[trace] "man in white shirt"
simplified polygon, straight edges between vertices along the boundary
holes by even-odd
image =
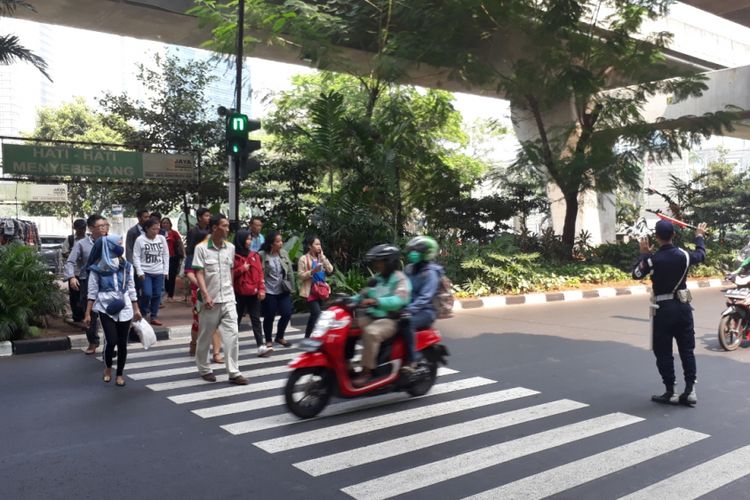
[[[226,241],[229,230],[229,222],[224,214],[215,214],[209,221],[210,237],[196,245],[192,265],[198,285],[199,332],[196,349],[196,364],[200,375],[205,381],[215,382],[216,378],[208,362],[208,354],[213,332],[218,328],[221,335],[225,357],[226,368],[230,383],[238,385],[247,385],[248,381],[241,373],[238,366],[239,346],[239,338],[236,306],[232,274],[235,250],[234,245]]]

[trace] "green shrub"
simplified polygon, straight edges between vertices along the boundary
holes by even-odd
[[[48,272],[46,265],[35,248],[17,243],[0,246],[0,340],[17,340],[38,334],[39,328],[45,326],[45,315],[55,315],[64,313],[66,298],[64,293],[55,283],[53,275]]]
[[[630,272],[633,266],[637,261],[639,253],[639,245],[637,240],[634,239],[626,243],[614,243],[602,244],[595,248],[593,254],[592,261],[599,264],[607,264],[613,266],[621,271]]]

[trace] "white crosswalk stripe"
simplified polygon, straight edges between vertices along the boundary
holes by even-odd
[[[128,360],[153,357],[176,354],[183,354],[187,357],[189,338],[177,339],[169,341],[171,343],[178,342],[185,345],[180,347],[159,348],[164,343],[160,340],[155,346],[148,350],[144,350],[140,348],[133,349],[132,344],[128,349]],[[255,345],[255,341],[252,332],[245,331],[240,333],[240,346]],[[285,335],[285,340],[294,341],[304,338],[304,333],[290,335]],[[297,329],[287,329],[287,332],[294,331],[300,331]],[[98,359],[103,360],[100,356]],[[138,346],[141,344],[135,344]]]
[[[693,467],[624,497],[621,500],[650,500],[656,498],[663,500],[689,500],[698,498],[749,474],[750,470],[747,466],[750,461],[750,446],[745,446]]]
[[[514,388],[420,407],[324,428],[254,443],[254,445],[270,453],[275,453],[323,442],[364,433],[456,412],[538,394],[539,392],[523,388]]]
[[[222,405],[199,409],[192,410],[193,413],[203,418],[210,418],[251,411],[285,404],[284,395],[278,395],[264,398]]]
[[[354,411],[360,411],[385,405],[416,399],[420,399],[495,383],[495,381],[481,377],[474,377],[466,379],[462,379],[452,382],[437,384],[426,394],[417,398],[407,396],[402,393],[389,393],[360,400],[356,399],[330,405],[317,419],[302,420],[288,413],[238,422],[221,426],[224,430],[236,435],[245,434],[282,426],[322,419]],[[450,374],[439,370],[438,375]]]
[[[380,500],[451,482],[460,485],[476,472],[596,436],[603,443],[621,429],[645,420],[641,417],[617,412],[598,416],[586,403],[564,399],[547,401],[533,388],[493,386],[497,382],[488,378],[461,376],[455,369],[439,367],[439,380],[426,395],[414,398],[401,391],[348,400],[334,399],[317,418],[302,420],[287,411],[281,390],[285,387],[290,370],[286,363],[299,355],[299,350],[278,348],[269,358],[257,358],[254,339],[243,336],[240,363],[251,383],[246,386],[229,386],[206,382],[198,377],[193,358],[186,356],[187,344],[129,353],[128,376],[156,392],[168,391],[165,396],[176,405],[197,404],[185,410],[219,426],[232,436],[252,434],[252,445],[281,459],[297,449],[304,455],[289,463],[312,477],[333,475],[336,483],[348,485],[340,491],[356,499]],[[625,500],[686,500],[706,495],[750,473],[741,465],[750,461],[750,445],[730,451],[650,485],[637,480],[638,465],[662,456],[664,460],[682,447],[697,446],[709,435],[677,427],[633,440],[567,463],[562,453],[547,470],[533,470],[525,477],[505,483],[500,475],[482,484],[487,490],[475,494],[477,487],[464,490],[472,498],[544,498],[612,477],[626,477],[632,473],[635,479]],[[404,459],[417,450],[441,450],[448,442],[452,445],[425,464],[414,466]],[[419,423],[426,430],[405,435],[401,425]],[[228,381],[222,365],[212,364],[219,383]],[[350,469],[358,480],[341,481]],[[464,439],[473,436],[487,436],[488,442]],[[300,333],[286,336],[293,341],[303,337]]]
[[[541,499],[627,468],[709,437],[705,434],[680,428],[676,428],[642,439],[563,465],[481,493],[467,498],[474,500],[490,500],[501,498]],[[651,498],[665,498],[659,495]]]
[[[642,421],[642,418],[620,413],[615,413],[560,427],[514,440],[497,444],[398,472],[346,487],[342,491],[357,499],[379,500],[409,492],[497,465],[518,458],[616,429]]]
[[[586,404],[568,400],[560,400],[485,417],[402,437],[294,464],[294,466],[314,476],[318,476],[411,452],[447,442],[554,415],[586,407]]]

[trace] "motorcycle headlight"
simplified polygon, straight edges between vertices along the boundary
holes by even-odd
[[[311,338],[319,338],[326,334],[329,329],[337,329],[348,325],[350,321],[348,318],[336,320],[334,311],[325,311],[321,313],[311,334]]]

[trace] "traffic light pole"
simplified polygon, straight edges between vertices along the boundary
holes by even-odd
[[[238,156],[229,155],[228,159],[229,179],[229,204],[230,212],[229,217],[232,228],[235,232],[239,227],[239,202],[240,184],[239,165],[240,161]],[[236,97],[235,109],[237,113],[241,113],[242,81],[243,53],[244,37],[244,23],[245,1],[239,0],[238,12],[236,68],[236,83],[235,85]]]

